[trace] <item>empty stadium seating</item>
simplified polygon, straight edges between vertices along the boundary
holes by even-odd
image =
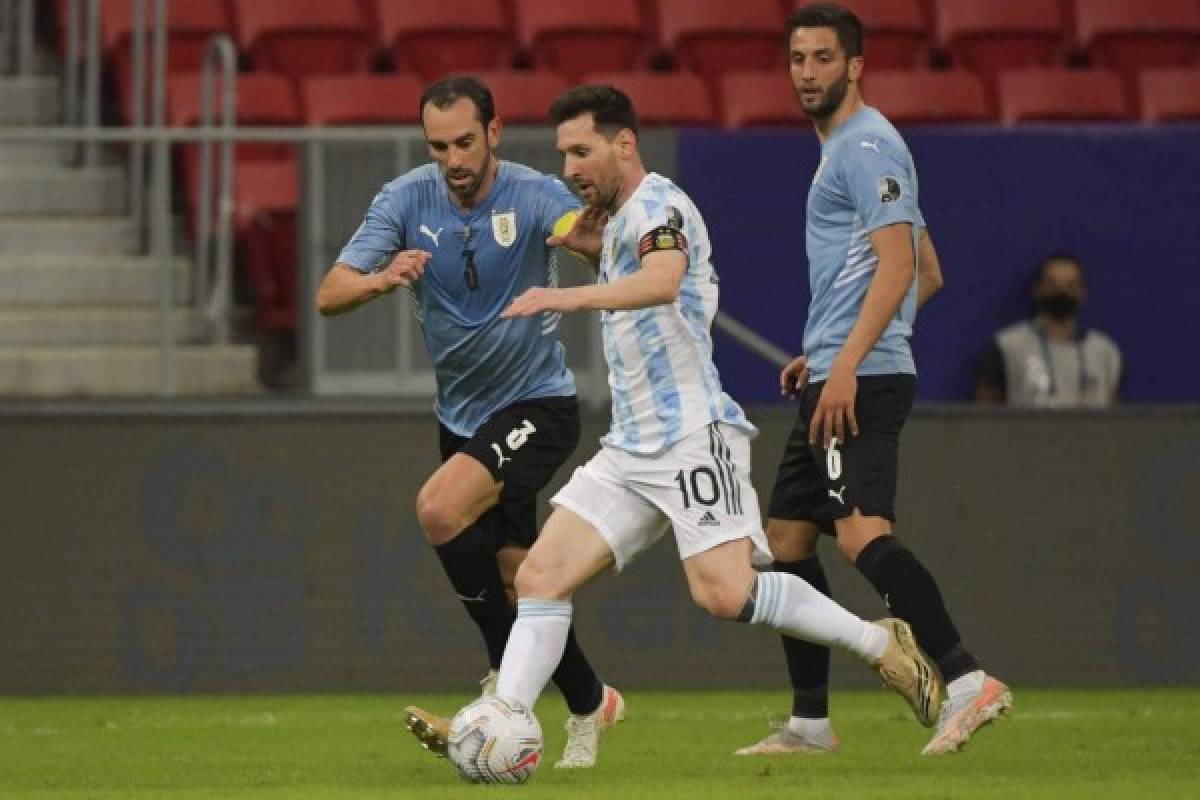
[[[571,82],[587,71],[618,71],[634,69],[647,58],[647,39],[636,0],[609,0],[601,10],[593,5],[556,0],[515,0],[515,11],[520,42],[527,50],[535,67],[558,71]]]
[[[726,0],[658,0],[658,26],[662,48],[673,55],[680,68],[699,74],[709,80],[724,72],[765,69],[783,64],[786,52],[783,34],[783,17],[777,0],[738,0],[734,10]]]
[[[956,66],[969,69],[990,77],[1000,70],[1029,67],[1044,67],[1063,63],[1067,50],[1067,39],[1056,0],[938,0],[936,7],[938,42],[949,55]]]
[[[1200,52],[1200,4],[1195,0],[1076,0],[1075,27],[1078,42],[1093,64],[1114,69],[1130,76],[1138,70],[1152,67],[1181,66],[1197,63]]]
[[[492,91],[498,117],[504,122],[510,124],[547,124],[548,108],[555,98],[569,87],[568,82],[556,73],[544,71],[507,71],[476,72],[477,77],[484,81]]]
[[[253,60],[256,69],[279,72],[295,79],[310,74],[325,74],[365,69],[369,66],[374,46],[366,28],[366,20],[359,0],[232,0],[239,48]]]
[[[803,118],[787,72],[780,70],[730,73],[722,76],[720,84],[720,99],[725,127],[735,129],[767,125],[797,125]]]
[[[168,17],[168,69],[171,74],[196,72],[201,69],[206,48],[213,35],[230,31],[231,21],[225,0],[190,0],[186,3],[172,5]],[[132,119],[133,35],[134,31],[133,0],[106,0],[101,5],[100,28],[102,49],[106,57],[124,120]],[[146,37],[146,96],[150,97],[151,85],[150,61],[152,41]],[[147,22],[153,19],[153,3],[145,3]]]
[[[244,271],[254,297],[256,327],[263,331],[284,332],[295,330],[297,319],[297,212],[299,201],[299,181],[296,166],[285,162],[260,162],[239,165],[235,181],[235,224],[240,254],[239,265]]]
[[[997,120],[982,80],[974,74],[965,70],[935,71],[916,70],[908,71],[883,71],[868,72],[863,79],[865,99],[896,125],[923,123],[990,122]]]
[[[341,74],[308,77],[300,85],[305,124],[319,126],[369,124],[419,124],[419,103],[424,87],[423,81],[410,74],[380,75]]]
[[[865,58],[869,69],[909,69],[928,66],[931,54],[931,42],[930,29],[918,0],[845,0],[844,5],[853,11],[862,21],[866,35]],[[796,6],[802,5],[805,0],[796,0]]]
[[[1129,119],[1130,111],[1120,78],[1116,73],[1104,70],[1026,69],[1000,73],[998,80],[998,93],[1002,120],[1006,125],[1034,121],[1109,121]]]
[[[376,0],[380,45],[390,52],[396,69],[413,71],[428,81],[447,74],[508,68],[514,56],[515,44],[501,0]]]
[[[631,99],[638,114],[639,123],[646,126],[663,125],[713,125],[717,120],[714,106],[704,81],[694,75],[678,73],[627,72],[623,73],[593,73],[585,76],[585,82],[609,84],[626,93]]]
[[[1148,70],[1142,73],[1139,80],[1142,119],[1149,123],[1181,121],[1200,121],[1200,68]]]

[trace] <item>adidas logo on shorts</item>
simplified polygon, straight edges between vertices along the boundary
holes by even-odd
[[[711,511],[704,514],[700,519],[698,523],[699,526],[719,526],[720,524],[719,520],[715,517]]]

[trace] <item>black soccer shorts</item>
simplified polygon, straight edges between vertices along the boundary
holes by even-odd
[[[835,441],[827,451],[820,441],[811,447],[808,442],[810,422],[823,388],[823,382],[808,384],[801,394],[797,419],[789,438],[770,498],[768,516],[776,519],[813,521],[826,533],[834,536],[834,520],[849,517],[857,508],[863,516],[882,517],[894,522],[900,433],[914,403],[916,378],[908,374],[858,376],[855,412],[860,434],[845,442]]]
[[[469,438],[458,436],[439,423],[440,447],[443,461],[460,452],[480,462],[503,487],[497,505],[486,512],[477,523],[491,533],[497,550],[508,544],[529,548],[537,537],[537,495],[574,451],[580,439],[580,418],[578,402],[574,396],[538,398],[520,402],[497,411]]]

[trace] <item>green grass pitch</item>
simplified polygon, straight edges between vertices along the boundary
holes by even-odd
[[[531,783],[518,787],[470,786],[460,782],[447,762],[420,750],[402,727],[400,711],[409,701],[448,711],[468,701],[467,695],[363,695],[103,698],[0,698],[0,798],[322,798],[479,798],[496,796],[534,798],[642,798],[693,800],[739,798],[1087,798],[1179,798],[1200,796],[1200,688],[1142,691],[1016,689],[1014,714],[981,732],[964,754],[935,758],[918,756],[928,734],[912,722],[900,700],[883,692],[835,692],[831,706],[842,749],[833,756],[733,757],[730,752],[767,732],[767,717],[786,712],[784,692],[627,693],[628,719],[603,739],[599,767],[589,771],[556,771],[551,766],[562,750],[564,707],[549,693],[536,709],[547,733],[546,761]]]

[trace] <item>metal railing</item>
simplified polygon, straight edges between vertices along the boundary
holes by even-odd
[[[0,0],[0,74],[14,74],[26,76],[33,74],[35,67],[35,23],[34,0]]]

